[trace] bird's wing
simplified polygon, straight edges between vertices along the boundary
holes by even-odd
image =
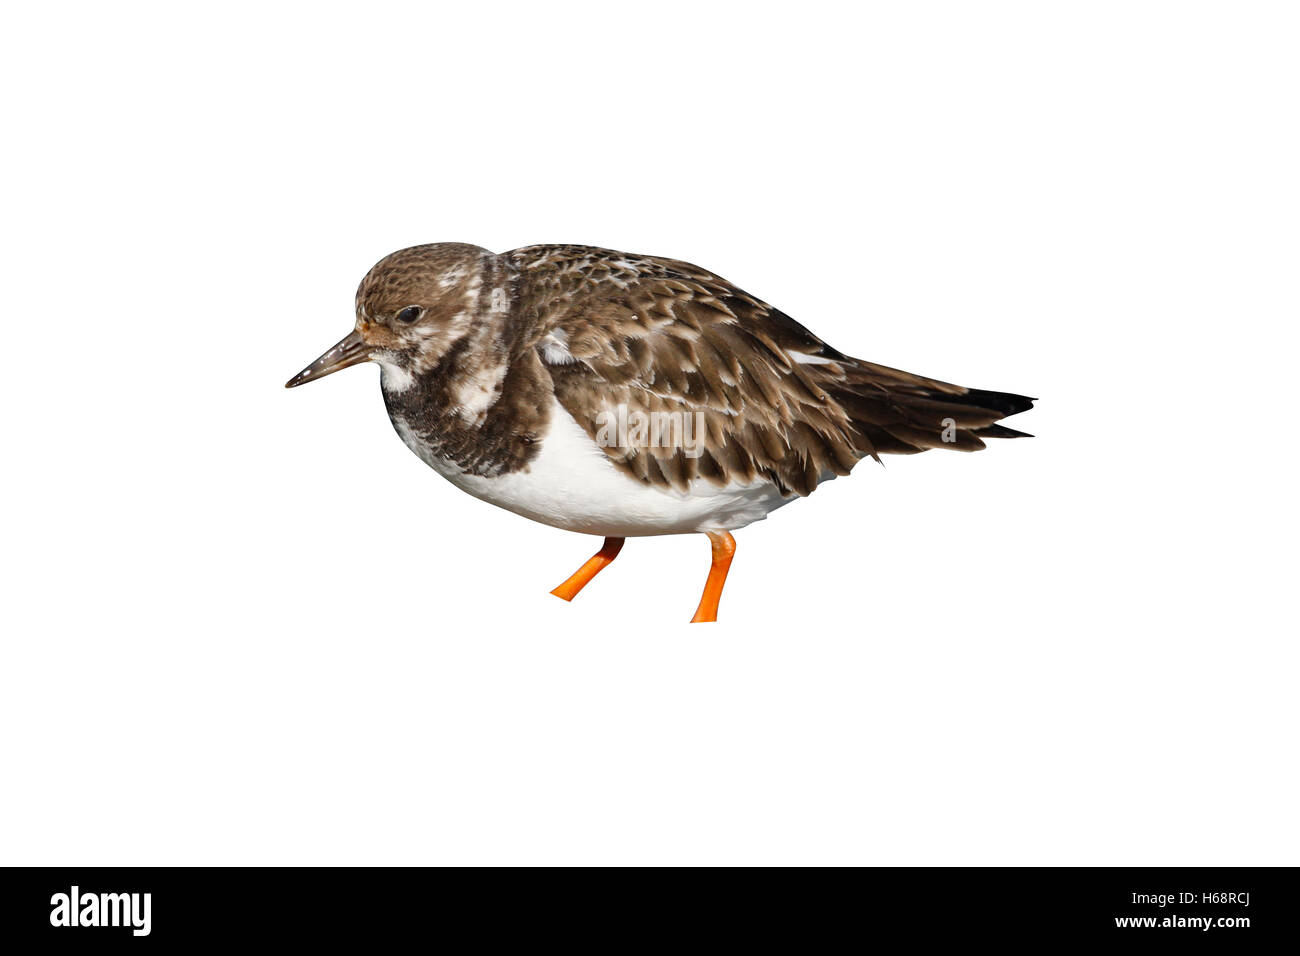
[[[939,421],[956,418],[952,447],[983,447],[975,433],[1008,412],[976,407],[965,398],[971,390],[852,359],[835,350],[794,320],[708,271],[685,262],[578,246],[537,246],[508,253],[526,287],[533,314],[526,318],[527,348],[535,348],[551,375],[557,400],[615,463],[648,484],[683,491],[698,477],[723,486],[766,478],[786,494],[806,495],[829,476],[846,474],[862,457],[942,447]]]

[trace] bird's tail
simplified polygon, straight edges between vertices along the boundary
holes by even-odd
[[[846,375],[833,394],[864,439],[860,450],[878,459],[880,454],[915,454],[935,447],[974,452],[985,447],[984,439],[1031,437],[1027,433],[999,424],[1000,420],[1031,408],[1035,400],[1018,394],[966,388],[855,359],[846,367]]]

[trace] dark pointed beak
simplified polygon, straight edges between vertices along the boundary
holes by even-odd
[[[332,373],[366,361],[370,358],[371,347],[364,342],[358,332],[354,330],[287,382],[285,388],[291,388],[321,378]]]

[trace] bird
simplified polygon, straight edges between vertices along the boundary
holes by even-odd
[[[499,254],[467,243],[440,242],[401,249],[377,261],[357,287],[354,329],[285,384],[290,389],[364,362],[379,364],[382,394],[391,423],[410,451],[457,488],[501,508],[553,527],[603,537],[602,548],[551,593],[569,602],[618,556],[626,538],[702,532],[710,541],[710,568],[692,622],[713,622],[736,549],[733,533],[850,471],[862,459],[940,449],[976,451],[990,438],[1032,437],[998,422],[1033,406],[1034,398],[955,385],[851,357],[829,345],[793,318],[704,268],[680,260],[573,244],[532,245]]]

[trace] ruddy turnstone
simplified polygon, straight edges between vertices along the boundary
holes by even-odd
[[[711,539],[712,563],[693,622],[713,621],[736,544],[730,534],[850,470],[861,458],[945,448],[973,451],[984,447],[983,439],[1025,436],[996,422],[1033,405],[1021,395],[965,388],[853,358],[828,345],[790,317],[703,268],[681,261],[576,245],[536,245],[497,255],[469,244],[437,243],[399,250],[378,262],[359,284],[354,330],[285,384],[290,388],[365,361],[377,362],[389,417],[405,444],[435,471],[469,494],[547,525],[605,537],[602,549],[551,593],[569,601],[617,555],[626,537],[700,532]]]

